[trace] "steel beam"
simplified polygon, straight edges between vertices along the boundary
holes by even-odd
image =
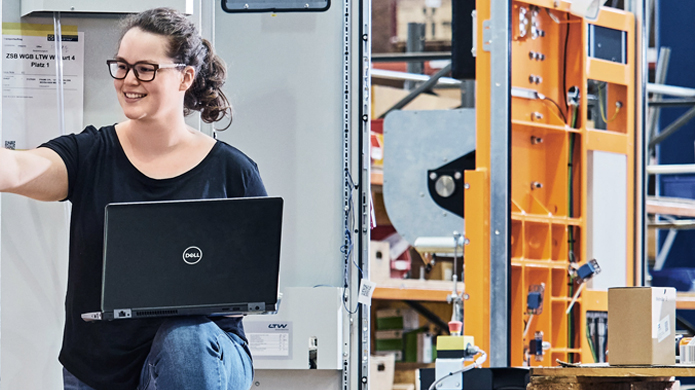
[[[510,278],[510,260],[509,256],[510,216],[510,111],[510,63],[511,59],[510,44],[511,37],[510,18],[510,2],[506,0],[490,0],[490,40],[484,43],[484,47],[489,47],[491,55],[490,116],[490,296],[490,349],[489,354],[491,367],[506,367],[510,365],[510,294],[509,290]]]

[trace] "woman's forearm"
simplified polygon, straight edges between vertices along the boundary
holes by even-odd
[[[67,170],[62,160],[54,151],[44,148],[27,151],[16,151],[0,148],[0,192],[11,192],[44,201],[64,199],[67,194]]]

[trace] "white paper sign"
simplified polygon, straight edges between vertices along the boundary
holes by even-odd
[[[2,69],[3,73],[2,96],[3,113],[2,120],[3,132],[0,146],[13,149],[32,149],[51,139],[61,135],[58,111],[58,99],[56,89],[56,68],[55,39],[52,25],[3,24],[3,58]],[[63,26],[61,48],[62,46],[65,125],[66,133],[80,133],[83,127],[84,43],[84,33],[78,33],[76,26]]]
[[[259,358],[291,358],[291,345],[292,323],[287,321],[271,321],[267,322],[263,321],[249,321],[245,323],[245,332],[248,339],[248,345],[254,359]]]

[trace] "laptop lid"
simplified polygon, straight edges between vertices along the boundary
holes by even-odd
[[[275,197],[243,198],[129,203],[113,203],[106,206],[104,262],[102,286],[102,308],[104,319],[148,317],[193,314],[242,314],[277,310],[283,199]]]

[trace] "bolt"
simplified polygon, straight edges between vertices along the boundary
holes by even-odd
[[[465,238],[464,241],[464,245],[468,245],[470,244],[470,240],[467,238]]]
[[[261,386],[260,385],[260,382],[258,381],[257,381],[253,384],[257,387]]]
[[[468,190],[469,188],[470,190],[470,185],[469,183],[465,183],[464,185],[464,189]]]
[[[430,173],[429,177],[431,180],[435,180],[437,178],[437,174],[433,172],[431,173]]]
[[[249,8],[249,4],[245,4],[244,7],[244,9],[248,9]]]
[[[541,120],[543,119],[543,115],[539,112],[533,112],[531,115],[531,119],[535,121],[537,120]]]
[[[457,180],[459,180],[463,177],[462,176],[461,172],[455,172],[454,177]]]
[[[424,197],[425,196],[424,192],[420,192],[420,197]]]
[[[309,4],[305,4],[304,8],[307,9],[309,8]]]
[[[539,189],[543,187],[543,184],[539,182],[535,181],[531,183],[531,189]]]
[[[537,54],[533,51],[530,51],[529,54],[529,59],[531,59],[531,60],[535,59]]]
[[[534,83],[535,80],[535,76],[533,75],[529,75],[529,83]]]
[[[534,136],[531,136],[531,143],[535,145],[536,144],[544,143],[543,142],[543,138]]]
[[[537,58],[541,61],[544,61],[545,60],[545,56],[544,54],[540,54],[539,52],[539,58]]]
[[[535,80],[535,83],[538,84],[542,82],[542,78],[543,77],[537,76]]]
[[[500,231],[499,230],[495,230],[495,235],[500,235]]]

